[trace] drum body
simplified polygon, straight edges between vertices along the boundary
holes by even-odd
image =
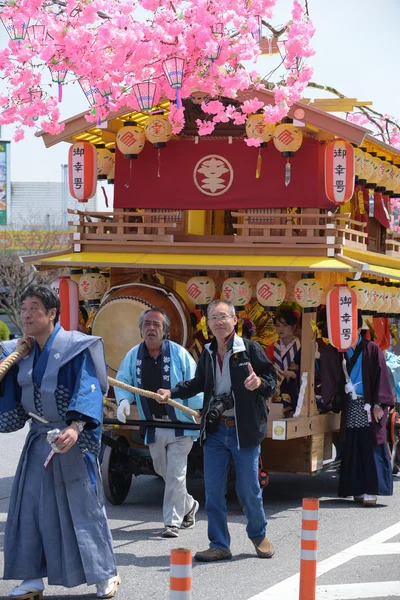
[[[171,324],[168,338],[186,347],[190,336],[190,313],[182,298],[173,290],[161,284],[135,283],[111,288],[101,305],[93,321],[92,334],[103,338],[104,342],[107,365],[115,373],[119,368],[121,361],[130,349],[142,341],[139,328],[139,316],[144,310],[157,307],[164,310],[170,319]]]

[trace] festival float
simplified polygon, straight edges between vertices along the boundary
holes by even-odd
[[[82,328],[104,339],[109,375],[114,378],[124,354],[139,341],[138,318],[144,308],[163,307],[171,318],[171,339],[199,353],[208,336],[205,318],[207,306],[215,297],[233,301],[239,318],[239,334],[245,317],[255,322],[255,339],[265,346],[275,341],[273,314],[284,302],[295,303],[301,310],[301,338],[300,391],[294,415],[285,416],[279,396],[268,401],[270,412],[267,437],[262,444],[262,464],[269,472],[316,473],[330,463],[341,416],[318,407],[315,390],[315,370],[319,344],[329,342],[344,351],[356,335],[356,306],[363,311],[365,322],[375,331],[381,348],[390,346],[389,330],[400,314],[400,242],[398,230],[397,199],[400,193],[400,150],[374,137],[367,127],[331,114],[364,105],[353,99],[311,101],[300,97],[311,75],[299,77],[297,94],[293,94],[293,72],[283,87],[272,88],[246,76],[240,84],[229,86],[231,37],[227,32],[224,17],[210,19],[208,42],[185,59],[171,51],[147,77],[130,74],[130,84],[122,95],[120,82],[106,89],[92,74],[88,82],[80,81],[86,73],[83,67],[78,79],[92,109],[38,133],[48,148],[63,141],[69,144],[69,186],[77,205],[70,209],[71,244],[68,251],[24,258],[41,270],[62,269],[71,282],[62,281],[64,310],[75,314],[65,321],[74,322],[78,303]],[[105,406],[112,442],[107,455],[105,477],[110,501],[121,502],[128,493],[133,471],[129,450],[142,448],[136,429],[116,424],[112,397]],[[261,35],[264,22],[255,12],[260,2],[247,10],[246,42],[253,52],[286,52],[285,60],[290,62],[291,25],[268,41]],[[113,210],[88,212],[84,204],[95,191],[95,175],[114,186]],[[295,1],[294,20],[303,33],[303,48],[307,48],[310,24]],[[327,305],[328,334],[321,330],[316,313]],[[393,420],[390,441],[395,447],[397,439]],[[56,66],[59,73],[66,61],[61,57]],[[192,327],[191,313],[195,313],[198,326]]]

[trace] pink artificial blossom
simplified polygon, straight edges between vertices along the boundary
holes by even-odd
[[[249,147],[260,147],[260,146],[262,143],[262,139],[260,138],[245,138],[244,141],[247,145]]]
[[[199,134],[200,136],[207,135],[211,134],[214,130],[215,126],[214,122],[210,121],[203,121],[197,118],[196,123],[199,129]]]
[[[23,140],[25,136],[25,132],[24,131],[22,128],[17,128],[12,139],[16,142]]]
[[[64,86],[85,77],[95,90],[95,105],[88,110],[87,120],[106,119],[110,110],[116,111],[126,107],[132,111],[138,108],[133,86],[149,79],[157,84],[156,104],[161,97],[171,99],[169,118],[175,134],[184,128],[184,112],[175,106],[176,90],[170,87],[163,68],[164,61],[175,57],[184,59],[180,98],[188,98],[194,89],[204,91],[211,99],[201,107],[213,120],[198,120],[199,135],[210,135],[217,122],[245,123],[248,114],[264,108],[266,119],[278,121],[300,97],[313,73],[306,61],[313,53],[310,42],[314,33],[314,27],[299,0],[294,0],[291,18],[287,25],[284,62],[287,71],[282,81],[274,90],[276,107],[265,107],[263,102],[257,99],[245,101],[241,108],[227,107],[216,97],[236,98],[239,92],[257,88],[262,89],[262,75],[254,68],[249,72],[241,66],[245,60],[257,63],[261,49],[254,33],[258,26],[259,18],[271,19],[277,0],[182,0],[172,3],[168,0],[90,0],[78,3],[67,0],[65,10],[61,6],[54,10],[43,0],[14,0],[2,8],[2,18],[12,17],[15,23],[41,23],[49,33],[44,39],[24,40],[20,42],[9,41],[6,49],[0,51],[0,66],[8,100],[0,116],[0,122],[32,126],[32,118],[45,117],[35,123],[50,133],[59,132],[61,115],[57,107],[57,84],[50,85],[50,68],[68,71]],[[218,49],[220,53],[217,59],[206,58]],[[100,92],[111,91],[107,102]],[[222,24],[222,33],[215,34],[217,24]],[[145,18],[138,16],[138,8],[145,10]]]

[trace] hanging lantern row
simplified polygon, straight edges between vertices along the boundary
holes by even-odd
[[[344,293],[351,297],[356,309],[360,309],[364,315],[390,317],[400,314],[400,283],[379,284],[373,279],[363,279],[358,281],[348,281],[347,285],[335,286],[335,289],[340,287],[344,288]],[[324,297],[324,289],[320,282],[316,280],[313,273],[307,273],[302,275],[300,280],[294,285],[294,294],[296,302],[302,307],[305,313],[314,311],[322,304]],[[286,294],[286,287],[284,282],[274,273],[265,272],[263,278],[256,283],[256,297],[259,303],[267,310],[272,310],[280,306],[284,302]],[[189,279],[186,285],[186,292],[188,297],[197,309],[206,310],[207,305],[214,299],[216,291],[215,284],[212,278],[208,276],[206,271],[195,272],[193,277]],[[249,280],[240,272],[232,272],[222,285],[221,294],[222,299],[232,302],[237,310],[248,304],[252,297],[252,286]],[[349,301],[341,300],[345,304]]]
[[[285,117],[280,124],[276,125],[268,123],[264,120],[264,114],[254,114],[249,116],[246,122],[246,134],[249,139],[261,140],[257,161],[256,174],[256,178],[260,177],[262,163],[261,152],[261,147],[266,146],[269,141],[273,139],[274,146],[287,160],[285,168],[285,186],[289,186],[291,179],[291,167],[290,160],[301,147],[303,140],[303,134],[301,128],[295,126],[292,119]]]
[[[379,284],[373,279],[362,278],[361,280],[357,281],[348,282],[348,286],[356,293],[358,307],[364,315],[389,317],[400,314],[400,283]]]
[[[367,152],[365,148],[353,148],[349,143],[342,140],[337,140],[327,144],[325,152],[325,184],[327,197],[335,204],[341,205],[351,199],[354,191],[354,183],[359,186],[364,186],[367,191],[368,207],[368,213],[370,217],[374,217],[375,193],[381,194],[390,197],[396,197],[400,190],[400,170],[398,166],[387,160],[385,156],[377,156],[376,152]],[[390,219],[385,202],[381,196],[383,208],[388,219]]]
[[[166,143],[170,140],[172,133],[172,127],[166,115],[153,115],[147,119],[144,130],[133,121],[129,121],[125,122],[123,127],[118,132],[116,138],[116,145],[125,158],[130,159],[136,159],[144,147],[146,139],[153,144],[155,148],[159,149],[165,147]]]
[[[57,281],[52,282],[50,286],[57,294],[60,300],[60,325],[66,330],[77,330],[79,325],[79,306],[83,304],[90,306],[98,306],[105,293],[108,291],[110,284],[110,273],[100,273],[97,268],[89,268],[85,274],[82,269],[72,269],[70,276],[60,276]]]

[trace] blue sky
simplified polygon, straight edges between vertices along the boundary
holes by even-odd
[[[345,95],[363,100],[373,100],[375,110],[400,118],[400,85],[399,68],[400,46],[399,40],[400,0],[312,0],[308,0],[310,15],[316,26],[316,33],[312,42],[317,54],[310,61],[315,68],[313,80],[318,83],[332,86]],[[50,149],[46,149],[41,139],[35,137],[29,130],[24,141],[11,144],[11,181],[61,181],[61,164],[66,163],[69,145],[64,142]],[[86,110],[87,104],[79,85],[65,85],[61,107],[63,119]],[[272,24],[277,25],[285,22],[290,16],[291,0],[279,0]],[[275,57],[261,58],[259,69],[263,76],[273,68]],[[13,126],[2,126],[2,140],[12,139]],[[304,94],[309,97],[330,97],[320,90],[314,93],[311,89]],[[1,25],[0,44],[5,45],[7,35]],[[54,83],[54,95],[57,90]]]

